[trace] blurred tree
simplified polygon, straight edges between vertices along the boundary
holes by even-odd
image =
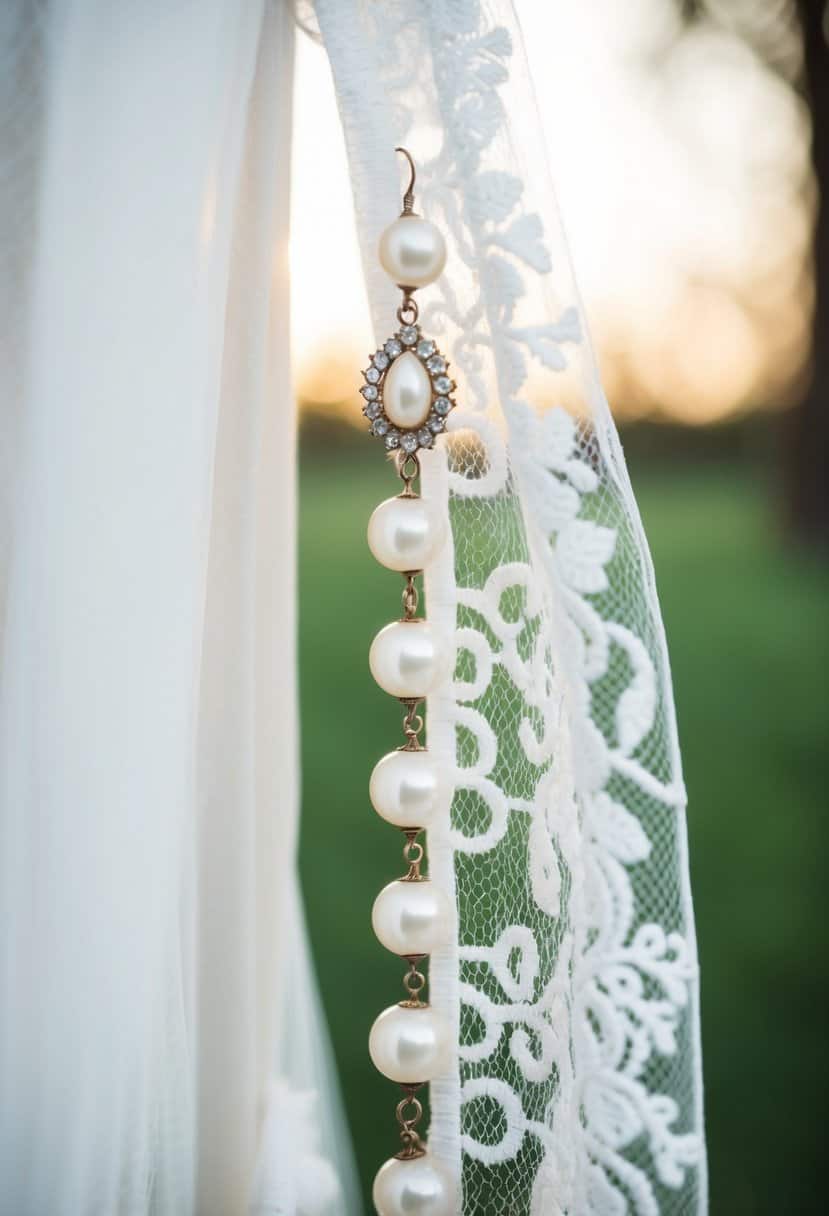
[[[829,8],[825,0],[797,0],[803,37],[804,65],[802,86],[812,114],[812,159],[818,194],[814,241],[815,275],[815,297],[811,378],[802,401],[792,414],[788,498],[791,523],[797,536],[809,543],[829,548],[829,335],[829,41]]]
[[[805,101],[811,115],[811,159],[816,192],[813,246],[815,299],[813,312],[811,360],[801,399],[785,418],[785,476],[787,523],[798,540],[816,547],[829,548],[829,333],[829,0],[712,0],[675,0],[686,23],[710,22],[739,34]]]

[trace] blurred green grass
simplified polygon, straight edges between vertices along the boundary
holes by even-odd
[[[668,474],[634,469],[633,479],[651,546],[670,648],[689,801],[691,863],[702,971],[702,1019],[712,1216],[822,1213],[823,1107],[829,1077],[825,1058],[827,918],[824,904],[827,706],[827,571],[785,545],[762,477],[736,465],[680,468]],[[399,840],[370,810],[365,789],[373,762],[400,739],[396,707],[372,684],[366,653],[373,633],[398,612],[397,586],[370,558],[364,542],[364,524],[377,501],[395,492],[393,473],[380,461],[354,451],[339,459],[304,453],[300,478],[300,638],[303,788],[301,870],[318,972],[366,1193],[379,1162],[394,1149],[394,1090],[376,1074],[367,1058],[366,1035],[376,1013],[396,998],[401,967],[376,944],[368,922],[374,895],[399,869]]]

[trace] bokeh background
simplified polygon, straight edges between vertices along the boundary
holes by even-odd
[[[829,18],[825,2],[785,0],[519,0],[518,5],[578,279],[651,545],[670,647],[689,800],[691,861],[702,971],[703,1044],[712,1216],[823,1213],[827,1003],[826,827],[829,495],[825,486],[829,413],[829,224],[819,203],[829,184]],[[371,1021],[397,988],[399,967],[373,940],[368,917],[375,892],[396,873],[398,842],[368,808],[366,779],[377,756],[397,743],[398,718],[368,676],[365,651],[390,611],[387,576],[367,554],[363,526],[376,502],[391,493],[388,470],[359,428],[358,370],[372,346],[343,147],[324,54],[309,38],[299,45],[292,262],[295,368],[302,407],[300,455],[300,620],[304,803],[301,860],[312,940],[365,1185],[394,1144],[392,1094],[367,1061],[366,1038]]]

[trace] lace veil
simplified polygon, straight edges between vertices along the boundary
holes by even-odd
[[[345,2],[316,0],[315,13],[332,68],[351,164],[354,199],[377,340],[393,330],[395,295],[376,264],[376,237],[398,208],[399,172],[392,149],[403,142],[419,162],[419,210],[440,225],[450,242],[447,270],[421,300],[421,326],[450,356],[459,391],[444,448],[425,459],[425,490],[449,510],[454,549],[427,579],[428,612],[457,643],[455,677],[429,702],[428,739],[452,779],[455,792],[447,823],[430,833],[431,875],[456,897],[457,935],[451,947],[432,959],[431,994],[457,1030],[458,1068],[432,1085],[431,1148],[463,1179],[463,1212],[630,1216],[701,1213],[707,1209],[697,1001],[697,961],[686,854],[685,804],[668,661],[651,562],[616,431],[603,393],[549,180],[516,20],[507,0]]]
[[[253,1212],[355,1216],[360,1212],[311,979],[297,898],[293,584],[293,453],[285,262],[273,255],[287,240],[293,14],[286,0],[51,0],[0,5],[2,176],[0,591],[0,1163],[4,1198],[19,1216],[125,1212],[172,1216],[244,1211],[255,1174]],[[441,283],[423,293],[421,322],[450,357],[460,390],[446,440],[424,459],[424,490],[449,512],[453,545],[427,579],[427,611],[457,643],[456,672],[429,704],[428,738],[455,786],[451,812],[429,838],[431,874],[457,901],[455,941],[432,960],[431,993],[457,1031],[456,1065],[432,1086],[431,1147],[463,1181],[463,1212],[501,1216],[687,1216],[706,1210],[694,932],[687,874],[684,800],[666,650],[648,551],[590,345],[549,183],[515,17],[507,0],[318,0],[313,8],[337,84],[377,339],[388,337],[397,300],[375,261],[376,236],[400,207],[395,144],[406,143],[419,163],[418,206],[446,232],[451,256]]]

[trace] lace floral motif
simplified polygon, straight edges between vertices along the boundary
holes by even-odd
[[[491,945],[465,943],[465,931],[481,932],[473,907],[461,897],[461,1000],[475,1029],[462,1036],[463,1101],[473,1112],[462,1144],[468,1157],[490,1168],[518,1158],[529,1135],[541,1146],[529,1207],[530,1213],[660,1213],[651,1175],[665,1188],[681,1188],[700,1151],[699,1135],[675,1131],[680,1107],[669,1094],[652,1091],[653,1058],[674,1058],[695,968],[682,934],[640,919],[634,894],[633,871],[651,857],[651,843],[640,819],[612,791],[616,762],[628,761],[653,726],[656,705],[654,666],[642,644],[627,629],[603,620],[584,603],[585,589],[604,590],[614,549],[613,531],[577,517],[578,504],[568,525],[562,525],[554,546],[567,614],[557,623],[529,563],[513,562],[494,568],[482,589],[457,588],[463,623],[456,633],[463,678],[455,683],[455,724],[473,758],[453,774],[461,815],[452,840],[458,856],[484,855],[491,873],[509,875],[518,848],[524,849],[530,889],[522,923],[507,924]],[[615,646],[630,659],[630,675],[617,700],[615,723],[618,746],[612,747],[589,717],[569,726],[570,705],[589,705],[590,686],[606,677]],[[499,672],[517,694],[510,717],[515,737],[492,727],[493,708],[504,704],[503,685],[497,701],[486,699]],[[547,639],[563,627],[566,637],[555,653],[570,649],[573,659],[561,680],[555,675]],[[530,797],[521,797],[509,783],[519,750],[534,783]],[[562,411],[544,422],[571,437],[564,461],[577,450],[576,426]],[[482,802],[487,814],[472,832],[463,826],[470,793]],[[523,1094],[536,1104],[544,1093],[542,1118],[529,1117]],[[501,752],[510,757],[509,772],[496,777]],[[515,840],[507,840],[511,818],[522,821]],[[476,1182],[469,1184],[483,1196],[493,1180]],[[510,601],[521,609],[507,616],[504,605]],[[501,1115],[484,1114],[483,1099]],[[516,899],[507,891],[500,912]],[[590,743],[581,753],[572,736]]]
[[[480,282],[480,296],[463,311],[450,291],[432,308],[459,331],[452,353],[466,375],[467,400],[481,409],[488,403],[490,351],[509,437],[506,453],[488,416],[467,411],[453,426],[477,431],[484,454],[470,478],[469,452],[455,458],[450,488],[457,499],[525,495],[532,529],[543,534],[547,547],[537,561],[504,561],[493,565],[482,587],[457,585],[459,670],[454,720],[460,736],[471,736],[473,759],[457,768],[454,844],[459,865],[463,1026],[461,1050],[466,1157],[496,1174],[465,1169],[466,1211],[482,1210],[508,1178],[515,1212],[654,1216],[664,1210],[689,1211],[688,1195],[663,1203],[663,1193],[681,1191],[702,1150],[699,1130],[669,1091],[684,1088],[660,1063],[677,1058],[697,967],[684,933],[646,916],[636,874],[651,861],[653,820],[682,810],[683,788],[652,736],[664,714],[665,680],[652,636],[642,636],[608,611],[611,582],[636,572],[623,525],[607,508],[607,471],[587,429],[560,407],[540,414],[520,398],[533,362],[555,372],[567,366],[567,345],[581,340],[578,311],[568,306],[553,324],[517,324],[527,276],[551,272],[541,219],[522,211],[522,181],[511,173],[482,167],[483,155],[504,125],[499,89],[507,76],[512,44],[506,29],[486,28],[475,5],[464,5],[465,25],[453,5],[431,41],[445,133],[444,149],[431,169],[432,200]],[[507,923],[491,941],[476,915],[464,857],[485,858],[490,872],[508,877],[523,849],[529,884],[522,923]],[[533,1172],[504,1170],[524,1158],[536,1167],[527,1207],[516,1201],[515,1180]],[[501,917],[515,896],[491,900]],[[519,793],[512,782],[517,768],[529,786]],[[487,816],[468,814],[471,794]],[[456,543],[464,515],[455,512]]]
[[[696,960],[685,857],[684,801],[664,643],[647,553],[616,439],[584,338],[577,298],[545,225],[528,197],[529,174],[514,165],[513,149],[525,147],[534,123],[518,129],[513,14],[507,0],[457,0],[382,3],[327,8],[329,50],[334,26],[343,43],[332,52],[347,132],[363,164],[380,141],[406,143],[419,159],[420,208],[445,230],[450,244],[447,274],[421,301],[422,325],[449,351],[459,387],[446,450],[454,563],[429,603],[455,612],[457,661],[453,684],[429,706],[429,737],[454,738],[450,857],[457,898],[461,1084],[432,1085],[433,1150],[454,1161],[453,1128],[459,1125],[465,1213],[493,1216],[688,1216],[706,1210],[696,1034]],[[366,253],[378,237],[366,220],[375,200],[359,183],[355,187]],[[381,99],[394,129],[382,132],[374,117]],[[536,407],[539,394],[569,406]]]

